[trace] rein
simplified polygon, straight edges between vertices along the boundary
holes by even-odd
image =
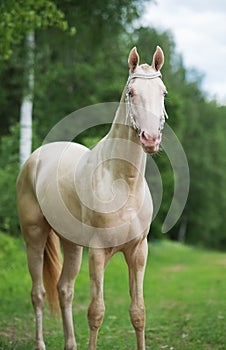
[[[132,111],[132,104],[131,97],[129,89],[129,83],[130,83],[132,79],[136,78],[153,79],[158,77],[162,77],[160,71],[150,74],[134,73],[129,75],[126,85],[126,100],[125,98],[127,112],[126,113],[126,119],[129,115],[130,121],[134,130],[137,132],[138,137],[140,136],[141,130],[138,126],[135,119],[134,115]],[[168,116],[164,105],[163,110],[163,114],[160,119],[159,131],[161,134],[164,127],[165,121],[167,118],[168,120]]]

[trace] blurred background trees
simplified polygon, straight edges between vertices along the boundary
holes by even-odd
[[[31,31],[35,32],[33,106],[33,150],[40,144],[50,129],[61,119],[72,112],[88,105],[103,102],[119,101],[128,73],[127,59],[129,51],[135,44],[138,48],[141,61],[151,63],[152,55],[157,44],[163,48],[165,55],[165,64],[162,71],[165,83],[169,92],[166,101],[166,108],[170,117],[168,122],[182,143],[188,159],[191,179],[189,198],[182,216],[176,225],[167,235],[170,239],[180,239],[186,242],[219,249],[226,249],[226,234],[224,226],[224,214],[226,210],[226,161],[224,155],[226,148],[225,132],[226,128],[226,107],[218,105],[216,101],[209,101],[200,87],[200,74],[185,69],[182,57],[177,55],[174,41],[170,32],[159,32],[154,28],[138,26],[138,20],[141,16],[145,0],[115,0],[107,1],[103,4],[102,0],[79,0],[75,1],[67,0],[59,1],[29,0],[20,3],[13,0],[0,2],[0,79],[1,83],[0,96],[0,134],[1,138],[0,145],[0,230],[12,235],[19,235],[19,230],[15,200],[15,183],[19,168],[19,120],[21,104],[28,85],[27,80],[28,69],[27,60],[26,37]],[[163,201],[159,212],[152,225],[150,239],[160,239],[166,237],[161,231],[162,224],[170,205],[173,191],[174,181],[169,161],[162,151],[155,159],[162,176],[164,188]],[[90,144],[107,133],[109,125],[92,129],[76,138],[79,142]]]

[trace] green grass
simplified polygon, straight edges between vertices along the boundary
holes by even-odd
[[[147,316],[146,327],[146,342],[147,349],[196,350],[222,350],[226,348],[226,254],[195,249],[175,243],[165,241],[158,244],[151,244],[149,248],[149,257],[146,272],[144,290]],[[10,238],[0,233],[0,349],[9,350],[32,350],[34,346],[34,317],[30,299],[30,292],[31,284],[26,264],[26,256],[24,244],[21,240]],[[111,349],[128,350],[135,349],[135,335],[130,323],[128,311],[130,301],[128,287],[127,267],[121,254],[117,254],[110,261],[105,274],[105,296],[106,312],[103,324],[101,328],[98,340],[98,349],[106,350]],[[88,337],[88,328],[86,316],[89,299],[89,288],[87,254],[85,250],[81,270],[75,286],[74,315],[74,323],[77,341],[79,350],[87,349]],[[47,350],[56,350],[63,349],[63,335],[61,321],[51,317],[47,307],[44,318],[44,328]]]

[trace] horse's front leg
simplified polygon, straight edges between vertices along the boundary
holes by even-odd
[[[143,294],[143,285],[144,275],[146,264],[148,251],[147,242],[146,238],[141,241],[137,242],[137,244],[129,243],[127,248],[124,252],[125,257],[128,265],[129,271],[130,294],[131,296],[130,315],[131,321],[136,333],[137,345],[137,350],[145,350],[145,334],[144,330],[145,326],[145,308]]]
[[[58,283],[58,290],[61,309],[63,322],[65,343],[65,350],[77,350],[77,347],[74,334],[73,320],[72,309],[72,305],[74,293],[74,281],[79,271],[81,263],[82,255],[82,247],[76,245],[71,242],[61,239],[62,244],[64,252],[64,262],[62,272],[60,279]]]
[[[91,300],[88,311],[88,321],[90,329],[90,334],[89,345],[88,350],[95,350],[97,341],[98,331],[102,323],[104,315],[105,309],[103,293],[104,269],[109,258],[106,254],[104,249],[98,249],[90,248],[89,253],[89,260],[90,282],[90,290]]]

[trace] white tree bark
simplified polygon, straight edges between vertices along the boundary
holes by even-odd
[[[21,167],[30,155],[32,148],[32,120],[33,100],[34,78],[34,50],[35,46],[34,31],[28,34],[26,39],[27,43],[27,68],[26,66],[27,71],[28,83],[27,89],[22,101],[20,112],[20,161]]]
[[[185,213],[184,215],[182,215],[181,223],[179,228],[178,237],[178,241],[182,243],[185,243],[186,234],[187,226],[187,217]]]

